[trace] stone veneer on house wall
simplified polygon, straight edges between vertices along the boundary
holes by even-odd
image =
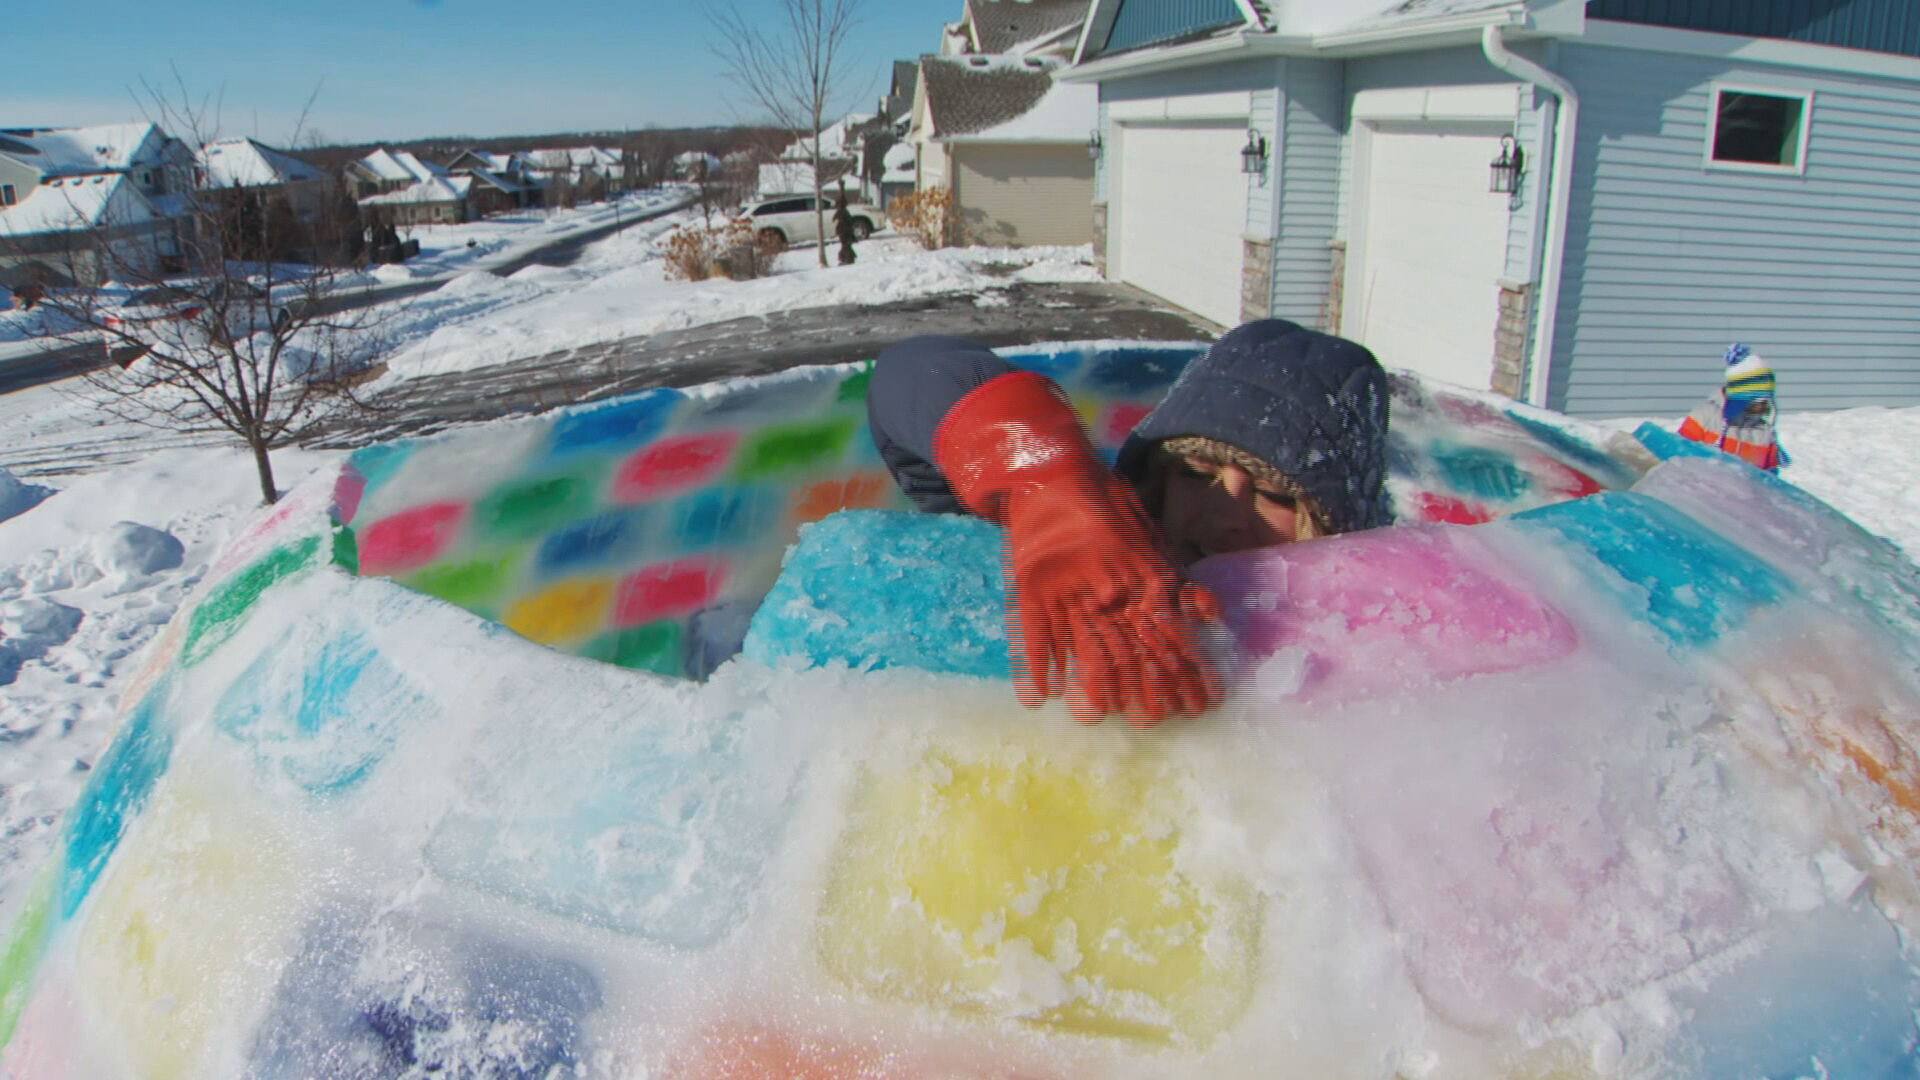
[[[1108,208],[1106,203],[1096,201],[1092,206],[1092,243],[1093,263],[1096,269],[1104,278],[1107,274],[1107,262],[1106,257]]]
[[[1346,269],[1347,245],[1345,240],[1333,240],[1328,243],[1330,274],[1321,314],[1321,327],[1326,333],[1340,335],[1343,316],[1344,280]]]
[[[1515,399],[1524,399],[1526,388],[1526,346],[1528,341],[1532,286],[1503,283],[1500,290],[1494,354],[1490,385],[1493,391]]]
[[[1240,318],[1242,322],[1269,317],[1272,313],[1273,264],[1273,244],[1272,240],[1244,238],[1242,261]]]

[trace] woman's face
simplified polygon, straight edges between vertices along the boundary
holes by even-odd
[[[1260,488],[1245,469],[1182,454],[1168,468],[1161,508],[1161,527],[1175,557],[1183,566],[1210,555],[1293,542],[1298,538],[1305,513],[1293,494]]]

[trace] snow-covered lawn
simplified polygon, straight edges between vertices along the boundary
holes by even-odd
[[[475,274],[460,277],[430,296],[417,319],[410,311],[401,321],[413,324],[409,342],[387,361],[393,377],[406,378],[467,370],[584,345],[806,307],[877,304],[955,292],[973,292],[990,305],[995,291],[1020,282],[1088,282],[1100,280],[1087,247],[959,248],[928,252],[902,237],[880,236],[858,246],[855,266],[818,268],[817,248],[798,248],[779,255],[773,275],[755,281],[669,281],[658,253],[667,233],[699,216],[686,211],[594,244],[574,265],[563,268],[532,266],[506,278]]]
[[[681,186],[670,186],[661,189],[626,193],[616,200],[565,209],[530,209],[460,224],[406,226],[398,229],[400,238],[420,241],[420,254],[404,263],[374,267],[364,273],[342,276],[338,288],[360,288],[444,279],[501,266],[580,231],[611,225],[685,201],[690,192]],[[24,311],[0,302],[0,362],[71,344],[71,327],[56,324],[43,309]]]

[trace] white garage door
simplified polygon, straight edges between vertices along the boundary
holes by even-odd
[[[1366,172],[1353,213],[1358,243],[1349,256],[1343,332],[1371,348],[1385,364],[1485,390],[1491,382],[1501,276],[1505,268],[1508,197],[1489,192],[1489,164],[1500,154],[1499,134],[1485,126],[1367,131]]]
[[[998,246],[1075,245],[1090,243],[1092,236],[1093,163],[1080,143],[1065,146],[962,144],[955,147],[955,192],[969,243]]]
[[[1115,177],[1117,216],[1110,229],[1111,275],[1228,327],[1240,322],[1242,247],[1246,208],[1246,179],[1240,172],[1239,152],[1245,140],[1245,122],[1214,126],[1165,126],[1125,125],[1121,130],[1118,171]]]

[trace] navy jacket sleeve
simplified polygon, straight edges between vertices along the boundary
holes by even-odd
[[[874,364],[867,400],[870,427],[877,449],[904,493],[923,511],[943,513],[965,513],[932,459],[935,430],[952,406],[975,387],[1018,369],[979,343],[961,337],[929,335],[901,341],[882,352]]]

